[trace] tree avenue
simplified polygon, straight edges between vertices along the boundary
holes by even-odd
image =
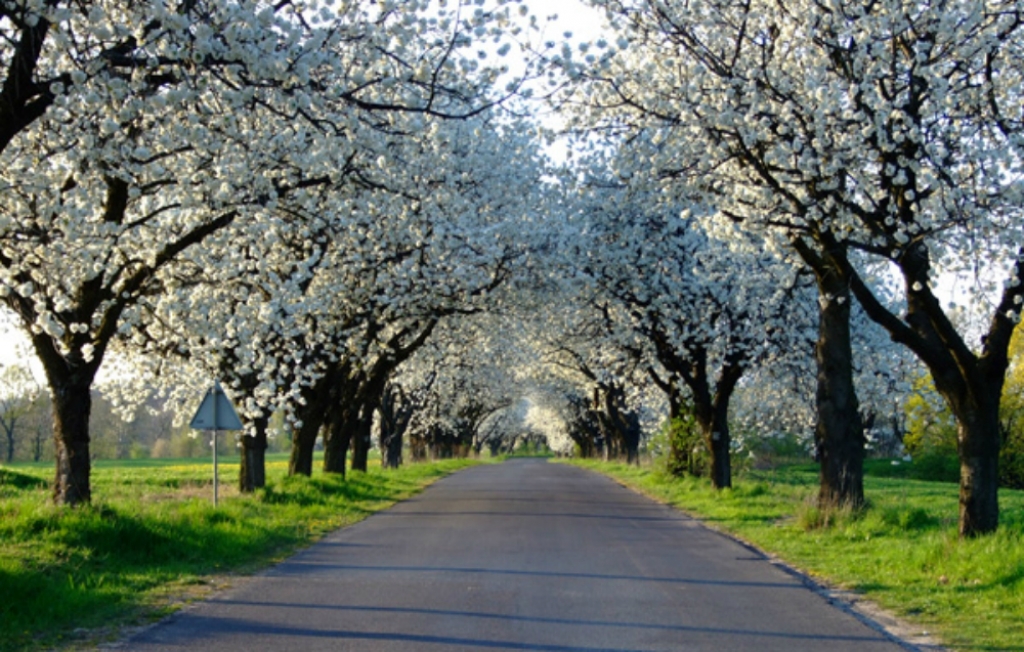
[[[44,369],[53,399],[57,469],[54,493],[58,503],[75,504],[90,501],[88,420],[91,386],[112,338],[126,325],[125,314],[144,295],[157,291],[155,276],[181,254],[234,223],[254,225],[271,214],[309,215],[316,206],[314,188],[327,189],[346,182],[347,161],[357,154],[381,156],[379,135],[400,132],[388,115],[408,113],[423,118],[416,133],[429,133],[429,119],[474,115],[494,101],[482,95],[499,72],[462,53],[475,37],[501,36],[496,25],[508,23],[509,7],[432,9],[420,4],[368,6],[354,1],[310,15],[287,3],[272,6],[243,2],[122,3],[42,3],[5,0],[0,11],[5,76],[0,100],[3,189],[0,230],[3,301],[18,317]]]
[[[659,130],[663,156],[650,162],[669,179],[684,176],[701,185],[720,210],[753,231],[780,230],[817,278],[822,309],[818,347],[818,429],[823,451],[823,483],[833,471],[835,499],[858,502],[858,469],[853,455],[860,433],[849,341],[849,304],[854,294],[870,316],[923,361],[958,421],[961,467],[960,532],[967,537],[997,528],[998,405],[1010,335],[1019,317],[1022,292],[1019,90],[1022,6],[1017,2],[866,3],[850,0],[690,4],[596,0],[622,28],[627,52],[593,75],[601,80],[588,101],[633,117]],[[976,348],[969,345],[934,292],[938,275],[973,269],[990,288],[982,294],[990,308],[990,323]],[[894,304],[880,296],[868,262],[878,260],[902,279],[902,298]]]
[[[403,439],[412,459],[467,454],[546,437],[564,452],[637,460],[649,434],[663,428],[675,470],[706,474],[717,489],[732,486],[731,456],[752,439],[784,432],[809,446],[820,463],[819,505],[864,507],[863,462],[871,441],[897,451],[904,432],[904,401],[924,364],[957,424],[962,537],[998,528],[1000,410],[1010,339],[1024,300],[1021,74],[1023,1],[827,0],[664,2],[652,0],[588,0],[609,18],[609,38],[591,44],[541,43],[543,29],[519,0],[281,2],[0,0],[0,189],[0,301],[30,340],[52,396],[56,503],[75,506],[91,500],[89,411],[100,365],[111,372],[106,391],[127,413],[157,396],[183,418],[212,379],[220,378],[242,415],[240,489],[251,492],[265,483],[264,454],[273,435],[290,442],[289,474],[312,475],[315,446],[322,441],[326,473],[365,470],[375,432],[386,468],[403,463]],[[570,136],[568,161],[554,163],[531,95],[542,78]],[[941,300],[947,278],[971,282],[967,308]],[[13,445],[16,390],[2,393],[9,452]],[[982,327],[963,317],[985,311]]]

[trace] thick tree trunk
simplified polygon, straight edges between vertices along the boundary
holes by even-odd
[[[820,469],[819,507],[827,509],[843,506],[862,507],[864,503],[863,480],[863,465],[866,444],[853,377],[853,360],[850,331],[851,287],[854,277],[847,261],[845,246],[832,240],[828,234],[823,234],[823,254],[817,251],[800,238],[793,239],[792,244],[815,274],[820,307],[818,340],[816,344],[817,377],[815,442]]]
[[[715,411],[713,418],[706,426],[702,426],[703,436],[710,453],[709,474],[713,489],[731,488],[731,437],[727,419]]]
[[[347,459],[352,439],[352,432],[342,425],[336,428],[332,426],[328,431],[325,443],[325,451],[323,467],[324,472],[338,474],[345,476]]]
[[[327,429],[325,435],[323,468],[324,472],[345,475],[347,459],[353,434],[352,423],[352,410],[347,400],[335,400],[329,412],[327,422]]]
[[[346,472],[347,457],[351,435],[346,429],[329,427],[325,432],[323,469],[324,473],[339,474],[344,477]]]
[[[999,483],[998,461],[1002,440],[998,413],[1000,388],[987,388],[995,393],[979,392],[977,400],[962,396],[950,403],[958,423],[958,450],[960,461],[959,532],[962,537],[971,537],[996,531],[999,521],[998,489]]]
[[[860,508],[864,502],[863,479],[863,463],[865,455],[865,441],[853,378],[853,363],[850,328],[850,296],[845,281],[829,273],[818,277],[819,293],[822,298],[819,320],[819,335],[816,347],[817,377],[816,408],[817,414],[815,437],[820,467],[819,505],[823,508],[846,506]]]
[[[357,427],[354,434],[352,464],[351,469],[364,472],[368,471],[368,456],[372,441],[372,433],[374,416],[383,401],[388,379],[400,360],[404,360],[414,349],[410,349],[408,352],[401,354],[387,364],[382,364],[366,377],[358,395],[359,399],[358,418]]]
[[[288,475],[312,475],[315,444],[321,429],[327,418],[327,414],[333,394],[332,390],[333,384],[329,373],[319,380],[314,386],[305,388],[302,394],[305,402],[297,412],[297,416],[301,421],[301,426],[293,431],[292,446]]]
[[[691,367],[683,370],[692,394],[694,415],[705,447],[709,455],[708,472],[713,488],[722,489],[731,487],[731,441],[727,415],[727,407],[734,383],[720,389],[728,392],[723,402],[713,393],[707,372],[707,354],[705,350],[697,351]]]
[[[56,504],[73,506],[91,502],[90,472],[91,474],[89,423],[91,411],[91,382],[56,384],[51,380],[53,416],[53,428],[56,458],[56,469],[53,498]]]
[[[323,466],[324,472],[345,475],[347,458],[352,438],[352,431],[344,417],[339,418],[332,418],[329,422],[325,442],[325,450]]]
[[[355,471],[367,472],[368,468],[368,455],[371,445],[372,418],[373,410],[369,405],[363,405],[363,411],[369,413],[361,415],[356,424],[353,434],[351,469]]]
[[[999,405],[1008,364],[1007,350],[1014,327],[1005,317],[1005,310],[998,311],[989,331],[983,338],[983,352],[980,357],[971,353],[955,332],[949,333],[937,300],[927,289],[930,264],[926,250],[916,248],[908,252],[900,261],[905,281],[908,309],[907,321],[920,336],[922,357],[928,366],[937,390],[943,397],[957,421],[960,467],[959,532],[961,537],[972,537],[997,531],[999,521],[998,490],[998,465],[1002,436],[999,419]],[[1005,294],[1003,305],[1013,305],[1009,295]],[[915,291],[915,284],[920,284],[921,290]]]
[[[240,462],[239,489],[241,493],[252,493],[255,489],[265,487],[265,453],[268,445],[266,432],[269,421],[269,416],[263,416],[253,420],[255,435],[244,434],[241,439],[242,449]]]
[[[312,472],[315,443],[319,432],[319,424],[310,424],[305,423],[298,429],[293,431],[291,452],[289,463],[288,475],[302,475],[311,476]]]
[[[625,452],[626,460],[627,464],[639,464],[639,438],[630,438],[626,441]]]
[[[999,521],[998,489],[999,477],[998,465],[999,453],[998,438],[990,435],[991,431],[983,433],[976,432],[989,426],[979,426],[973,423],[967,424],[960,422],[958,433],[961,469],[959,500],[960,509],[959,532],[962,537],[971,537],[996,531]]]

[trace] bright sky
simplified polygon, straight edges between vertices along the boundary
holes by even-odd
[[[558,19],[550,24],[550,28],[545,35],[552,40],[559,41],[563,40],[563,33],[568,31],[573,33],[573,40],[596,40],[601,32],[603,20],[602,14],[580,0],[525,0],[537,17],[542,20],[552,15],[557,15]]]

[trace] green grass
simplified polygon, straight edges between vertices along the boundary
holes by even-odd
[[[962,542],[957,535],[958,485],[894,477],[866,477],[865,488],[869,506],[865,511],[824,514],[813,505],[817,489],[817,468],[805,465],[767,472],[749,471],[734,480],[734,488],[715,493],[704,479],[675,478],[651,469],[588,461],[574,461],[578,465],[602,472],[637,490],[679,508],[780,558],[829,585],[850,589],[937,636],[949,647],[964,650],[1024,650],[1024,491],[1000,491],[1001,527],[996,534]]]
[[[223,585],[229,575],[257,571],[332,530],[357,521],[419,491],[430,482],[474,462],[461,460],[403,466],[400,470],[349,474],[348,480],[329,476],[287,477],[285,455],[268,462],[268,488],[248,497],[239,495],[235,486],[238,463],[220,465],[221,499],[218,509],[212,506],[212,474],[209,460],[150,460],[94,464],[92,506],[73,509],[52,506],[50,499],[51,466],[27,464],[0,468],[0,651],[13,652],[92,645],[105,638],[116,637],[121,626],[148,622]]]

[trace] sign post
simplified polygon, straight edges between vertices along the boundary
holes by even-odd
[[[207,391],[199,407],[190,423],[191,429],[204,430],[211,430],[213,434],[212,444],[213,478],[213,503],[216,508],[218,501],[218,481],[217,436],[219,430],[241,430],[243,426],[230,400],[224,392],[218,380],[214,386]]]

